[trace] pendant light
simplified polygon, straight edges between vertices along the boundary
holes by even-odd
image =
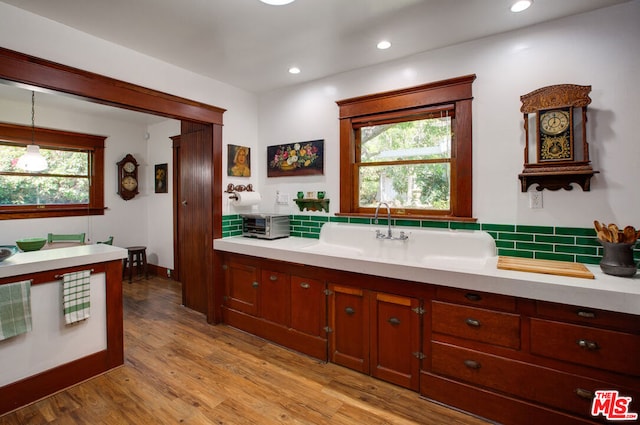
[[[32,139],[31,144],[26,146],[26,153],[19,158],[16,167],[21,169],[34,172],[45,170],[48,166],[46,159],[41,155],[39,146],[35,144],[35,92],[32,90],[32,113],[31,117],[32,125]]]

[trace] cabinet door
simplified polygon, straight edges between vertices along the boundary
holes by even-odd
[[[369,306],[365,296],[366,292],[361,289],[330,284],[328,289],[332,292],[329,303],[329,325],[332,330],[329,337],[329,353],[330,361],[364,373],[369,373]]]
[[[380,293],[374,293],[371,297],[371,314],[373,318],[371,333],[372,337],[371,346],[371,375],[378,378],[410,389],[417,390],[419,385],[420,352],[420,316],[419,312],[420,303],[417,299]]]
[[[258,287],[259,287],[258,278],[258,269],[254,266],[233,262],[228,262],[226,271],[224,304],[228,307],[238,311],[253,315],[257,315]]]
[[[307,334],[320,337],[324,335],[323,328],[326,321],[326,297],[324,293],[325,286],[323,281],[305,278],[293,275],[291,279],[290,295],[291,299],[291,328]]]
[[[289,274],[267,270],[262,270],[261,276],[260,293],[260,317],[278,324],[289,326],[290,286]]]

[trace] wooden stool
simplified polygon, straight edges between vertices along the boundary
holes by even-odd
[[[124,259],[123,272],[123,278],[128,264],[129,268],[129,273],[128,280],[131,284],[132,279],[134,264],[137,270],[137,274],[140,275],[143,270],[145,279],[148,279],[148,274],[146,254],[146,246],[133,246],[131,247],[127,247],[128,253],[128,259]]]

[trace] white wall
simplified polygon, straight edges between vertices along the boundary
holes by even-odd
[[[147,198],[147,229],[148,233],[147,244],[154,249],[147,253],[149,263],[161,266],[173,270],[173,198],[174,188],[172,183],[173,175],[173,156],[171,136],[180,135],[180,121],[168,120],[161,123],[155,124],[148,127],[149,140],[147,146],[148,170],[147,177],[149,182],[145,187],[144,193]],[[154,179],[155,175],[155,164],[163,164],[166,163],[168,171],[167,180],[168,186],[167,193],[155,193]]]
[[[298,190],[326,190],[331,202],[331,213],[338,211],[339,183],[338,147],[339,139],[337,100],[426,83],[469,74],[478,75],[473,87],[473,206],[474,216],[484,223],[502,223],[591,227],[594,219],[626,225],[639,226],[640,197],[637,193],[637,184],[640,180],[640,141],[634,125],[638,121],[640,90],[635,77],[640,65],[640,0],[609,8],[426,53],[376,66],[336,75],[310,83],[262,95],[259,99],[260,155],[257,162],[263,197],[260,209],[296,212],[295,204],[284,208],[275,206],[276,190],[294,195]],[[541,87],[564,83],[592,85],[588,132],[593,169],[600,171],[592,180],[590,193],[575,187],[572,191],[543,192],[543,209],[529,210],[527,194],[521,192],[518,176],[523,167],[524,135],[520,96]],[[266,178],[266,146],[310,139],[325,139],[325,176],[292,178]]]

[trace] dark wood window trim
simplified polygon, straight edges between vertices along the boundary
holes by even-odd
[[[357,97],[338,101],[340,125],[340,215],[371,215],[372,211],[359,208],[357,200],[358,186],[358,177],[354,165],[356,161],[356,151],[357,131],[366,121],[377,122],[412,115],[419,116],[437,108],[448,108],[453,105],[455,118],[452,130],[455,136],[452,144],[451,213],[446,215],[405,215],[395,210],[393,216],[408,218],[427,218],[455,220],[472,220],[472,84],[477,76],[469,75],[409,88]]]
[[[106,137],[51,129],[35,128],[35,132],[31,127],[12,124],[0,123],[0,140],[25,145],[32,143],[32,136],[40,147],[71,149],[77,149],[89,152],[90,169],[89,204],[39,205],[0,206],[0,220],[13,219],[74,216],[99,215],[104,215],[104,147]]]

